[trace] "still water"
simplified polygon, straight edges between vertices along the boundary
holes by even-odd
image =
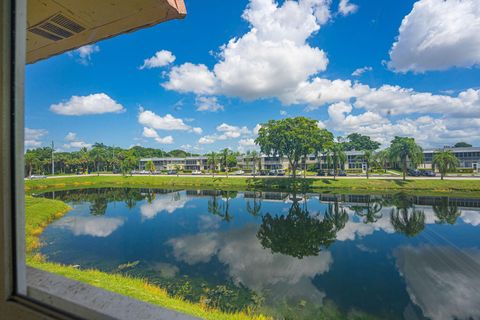
[[[60,263],[143,277],[165,288],[172,294],[193,301],[201,301],[226,311],[248,310],[271,315],[278,319],[470,319],[480,319],[480,199],[411,196],[399,194],[385,196],[371,195],[348,195],[263,192],[240,192],[207,190],[105,189],[64,190],[40,195],[69,203],[74,209],[46,228],[41,239],[45,244],[40,251],[48,260]]]

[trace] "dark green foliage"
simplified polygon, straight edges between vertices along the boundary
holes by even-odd
[[[306,208],[302,208],[294,193],[292,205],[287,215],[272,215],[268,213],[262,217],[262,223],[257,234],[257,237],[264,248],[269,248],[274,253],[279,253],[292,256],[300,259],[307,256],[317,256],[323,247],[327,247],[335,241],[337,231],[344,227],[348,216],[343,209],[335,211],[335,209],[322,220],[317,217],[310,215]]]
[[[455,144],[454,147],[472,147],[472,145],[468,143],[464,142],[459,142]]]
[[[369,136],[362,135],[358,133],[352,133],[347,136],[347,140],[344,144],[344,150],[349,151],[355,150],[360,151],[367,150],[372,151],[376,150],[380,147],[380,143],[372,140]]]

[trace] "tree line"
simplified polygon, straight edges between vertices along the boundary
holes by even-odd
[[[173,150],[168,152],[158,149],[135,146],[128,149],[106,145],[102,143],[95,143],[90,149],[82,148],[78,151],[66,152],[56,152],[50,147],[44,147],[27,150],[25,154],[25,174],[29,176],[33,174],[52,174],[52,160],[54,164],[55,173],[65,174],[99,172],[105,171],[121,173],[127,174],[138,167],[139,158],[158,157],[183,157],[197,155],[181,150]]]
[[[343,167],[347,160],[346,151],[363,151],[362,160],[366,167],[366,176],[368,180],[371,168],[375,166],[382,166],[386,172],[387,165],[401,169],[404,181],[409,168],[415,168],[424,161],[423,150],[412,137],[402,137],[396,136],[391,142],[389,147],[377,152],[381,144],[364,135],[353,133],[344,138],[340,137],[334,138],[333,134],[326,129],[320,128],[316,120],[303,117],[296,117],[277,120],[271,120],[266,123],[262,124],[255,142],[259,146],[262,153],[287,158],[294,178],[301,164],[305,165],[303,173],[306,173],[306,160],[309,155],[315,154],[320,163],[323,154],[329,167],[333,167],[334,179],[340,167]],[[446,150],[435,152],[431,164],[440,171],[442,180],[448,171],[453,171],[460,163],[451,150]],[[464,142],[455,144],[456,147],[467,147],[472,146]],[[319,162],[318,168],[322,168]]]
[[[322,167],[322,158],[326,160],[327,167],[333,169],[334,178],[338,175],[338,171],[345,166],[347,160],[346,151],[362,151],[359,161],[365,165],[367,179],[372,168],[382,168],[386,171],[388,166],[401,169],[404,181],[409,168],[416,168],[423,160],[423,148],[416,143],[415,138],[407,137],[395,137],[391,142],[389,147],[378,151],[381,144],[368,136],[357,133],[352,133],[345,137],[335,137],[333,133],[324,128],[319,128],[317,120],[301,117],[277,120],[271,120],[262,124],[255,142],[259,147],[261,153],[271,156],[283,157],[287,159],[294,179],[297,175],[297,171],[303,166],[304,177],[307,170],[306,163],[306,158],[314,153],[318,162],[317,167],[319,171]],[[64,174],[108,171],[126,174],[137,168],[139,159],[153,157],[176,157],[199,156],[182,150],[173,150],[169,152],[158,149],[137,146],[127,149],[106,145],[102,143],[95,143],[91,149],[83,148],[78,151],[68,152],[54,152],[49,146],[25,151],[25,172],[29,177],[33,173],[52,174],[52,160],[55,165],[55,172]],[[205,155],[213,176],[218,167],[222,171],[228,173],[233,168],[237,166],[237,157],[241,154],[226,148],[218,152],[211,152]],[[459,161],[451,151],[445,150],[434,153],[432,165],[440,171],[442,180],[447,172],[452,171],[459,165]],[[246,153],[245,161],[253,165],[253,174],[257,174],[257,166],[260,162],[260,153],[256,151],[250,151]],[[146,169],[150,171],[156,171],[153,162],[147,162]],[[472,147],[464,142],[459,142],[454,147]]]

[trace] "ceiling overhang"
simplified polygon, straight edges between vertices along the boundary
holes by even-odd
[[[184,18],[186,14],[186,8],[183,0],[56,0],[28,0],[27,35],[27,48],[26,59],[28,64],[89,44],[125,33],[152,26],[165,21]]]

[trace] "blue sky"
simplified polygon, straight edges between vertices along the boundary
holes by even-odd
[[[26,148],[45,146],[53,140],[61,150],[74,150],[98,142],[125,147],[140,145],[169,150],[179,148],[200,153],[227,147],[242,151],[254,148],[253,141],[260,124],[268,120],[300,115],[319,120],[319,125],[343,136],[355,131],[366,134],[386,146],[394,135],[413,136],[425,147],[449,145],[459,141],[480,144],[480,15],[480,4],[474,0],[422,0],[418,1],[368,0],[323,0],[275,1],[271,0],[213,1],[186,1],[188,17],[107,40],[27,66],[26,77]]]

